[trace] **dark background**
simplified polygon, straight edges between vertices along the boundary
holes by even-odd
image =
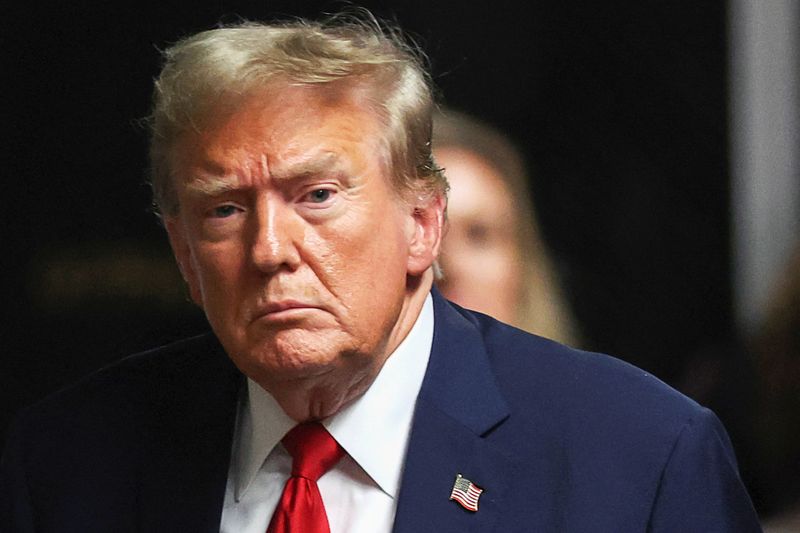
[[[718,410],[732,432],[740,455],[748,453],[740,406],[746,398],[748,360],[736,350],[731,305],[729,230],[729,171],[727,162],[726,17],[725,2],[568,2],[535,0],[498,4],[417,0],[391,3],[363,2],[379,16],[396,19],[426,50],[443,103],[476,114],[508,132],[524,150],[534,170],[533,193],[545,234],[588,349],[612,353],[648,370]],[[18,6],[4,17],[3,44],[7,62],[3,78],[6,127],[4,274],[6,300],[0,368],[0,432],[15,410],[117,358],[203,329],[203,318],[185,300],[161,227],[149,212],[149,190],[145,184],[146,134],[136,121],[147,114],[152,81],[160,65],[159,49],[180,37],[240,17],[263,20],[285,15],[315,16],[343,4],[266,0],[258,2],[185,2],[181,5],[103,2]]]

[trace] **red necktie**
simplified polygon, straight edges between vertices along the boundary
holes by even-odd
[[[345,452],[320,423],[304,423],[295,427],[283,438],[282,443],[293,458],[292,473],[285,486],[284,491],[270,522],[267,533],[330,533],[329,524],[317,483],[318,479],[341,459]]]

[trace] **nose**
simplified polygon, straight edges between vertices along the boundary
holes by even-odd
[[[300,252],[298,247],[302,240],[302,229],[300,223],[293,217],[290,209],[279,199],[265,199],[256,204],[253,233],[250,253],[252,262],[257,269],[265,273],[272,273],[282,269],[293,271],[300,265]]]

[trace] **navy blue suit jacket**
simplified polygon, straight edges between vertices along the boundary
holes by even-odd
[[[435,327],[432,355],[417,403],[401,487],[394,530],[399,533],[438,532],[747,532],[760,530],[753,508],[740,480],[728,436],[715,416],[643,371],[607,356],[576,351],[449,304],[434,291]],[[74,532],[218,532],[230,455],[238,392],[243,379],[212,335],[206,335],[131,357],[23,412],[12,429],[2,465],[0,525],[11,531]],[[458,472],[484,489],[477,512],[467,511],[448,498]]]

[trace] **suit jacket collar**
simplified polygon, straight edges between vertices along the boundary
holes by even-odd
[[[435,328],[430,360],[419,396],[462,424],[476,435],[482,435],[508,416],[509,410],[494,378],[482,337],[472,318],[458,312],[454,306],[442,297],[438,290],[433,289]]]
[[[509,480],[514,478],[515,460],[485,441],[484,437],[508,417],[509,410],[493,376],[481,334],[472,318],[459,312],[434,289],[435,331],[430,361],[418,400],[407,455],[394,529],[395,533],[423,531],[490,531],[502,513],[502,507]],[[484,489],[477,512],[466,511],[449,498],[456,477],[459,473]]]

